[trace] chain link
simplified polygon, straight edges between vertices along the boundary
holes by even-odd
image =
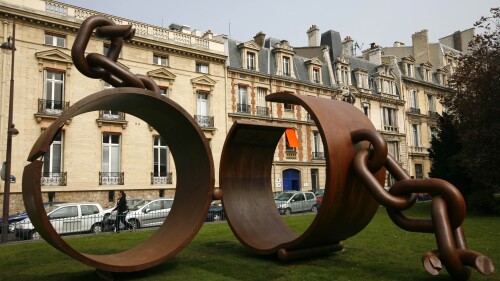
[[[465,217],[466,211],[465,201],[457,188],[448,182],[440,179],[412,179],[397,162],[394,158],[387,154],[387,146],[380,143],[381,139],[385,143],[382,136],[374,130],[363,129],[351,132],[351,137],[354,144],[363,141],[369,141],[373,148],[360,150],[355,154],[353,164],[354,171],[359,180],[363,183],[375,199],[386,208],[389,216],[396,225],[405,230],[413,232],[434,233],[436,238],[438,249],[427,252],[422,257],[423,266],[431,275],[437,275],[443,264],[452,277],[457,280],[467,280],[470,275],[469,267],[475,268],[482,274],[489,275],[495,270],[492,261],[481,253],[467,249],[465,238],[461,225]],[[430,193],[433,197],[432,202],[431,219],[416,219],[405,216],[402,211],[408,209],[414,205],[419,193]],[[381,185],[372,174],[383,166],[397,180],[388,191]]]
[[[118,58],[122,48],[124,40],[131,40],[136,32],[131,25],[116,25],[113,20],[100,15],[95,15],[88,18],[83,22],[74,42],[71,52],[74,64],[80,72],[88,77],[96,79],[101,79],[115,87],[130,87],[145,88],[159,94],[160,90],[156,83],[150,77],[143,75],[135,75],[124,67],[117,63]],[[85,52],[91,37],[94,30],[96,36],[111,40],[108,52],[104,55],[96,53],[90,53],[85,58]]]

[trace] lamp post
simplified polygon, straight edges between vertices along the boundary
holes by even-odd
[[[11,54],[11,66],[10,89],[10,93],[8,113],[7,147],[6,148],[5,175],[4,191],[3,202],[3,211],[2,218],[3,222],[2,229],[2,243],[6,243],[8,238],[9,225],[8,224],[9,209],[10,189],[11,167],[12,140],[12,136],[19,133],[14,124],[13,123],[13,109],[14,87],[14,71],[15,43],[15,22],[13,19],[13,27],[12,36],[9,37],[7,42],[1,43],[0,48],[5,49],[10,49],[12,53]]]

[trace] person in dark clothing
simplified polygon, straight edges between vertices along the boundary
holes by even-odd
[[[132,225],[126,221],[126,217],[128,210],[128,209],[125,191],[121,190],[119,192],[120,196],[118,200],[117,204],[113,211],[117,211],[117,213],[115,225],[116,233],[119,233],[120,229],[120,222],[124,224],[126,230],[127,229],[133,229]]]

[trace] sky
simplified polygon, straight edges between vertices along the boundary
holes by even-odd
[[[490,8],[500,6],[500,0],[430,0],[408,1],[404,0],[348,1],[322,0],[313,1],[281,0],[255,0],[242,2],[235,0],[188,0],[178,1],[156,0],[119,0],[57,0],[61,2],[107,14],[158,26],[167,27],[172,23],[190,26],[192,30],[200,30],[202,34],[209,29],[216,34],[225,34],[238,41],[244,42],[252,40],[255,34],[262,31],[266,36],[288,41],[294,47],[307,46],[308,42],[306,31],[313,25],[317,25],[321,33],[330,30],[338,31],[343,39],[348,36],[354,39],[363,50],[368,48],[372,42],[385,47],[392,46],[396,40],[411,46],[411,35],[424,29],[428,30],[429,42],[434,43],[456,31],[462,31],[473,27],[474,23],[482,17],[491,15]]]

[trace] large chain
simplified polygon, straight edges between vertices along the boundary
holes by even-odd
[[[387,152],[387,147],[381,135],[374,130],[362,129],[352,132],[351,137],[354,143],[368,140],[373,148],[359,150],[355,155],[353,163],[355,174],[379,203],[386,207],[389,216],[395,224],[405,230],[413,232],[434,233],[436,238],[438,249],[425,253],[422,258],[423,267],[432,275],[437,275],[443,264],[452,277],[457,280],[468,280],[471,271],[465,266],[474,267],[482,274],[489,275],[495,270],[492,261],[482,253],[468,250],[461,225],[465,217],[466,209],[463,197],[457,188],[448,182],[440,179],[411,179],[401,166]],[[402,211],[408,209],[414,205],[419,193],[428,193],[432,195],[431,219],[416,219],[405,216]],[[396,180],[388,191],[378,182],[373,173],[379,170],[383,165]]]
[[[103,16],[95,15],[88,18],[82,23],[81,28],[76,37],[71,52],[73,61],[76,67],[80,72],[88,77],[103,80],[115,87],[136,87],[150,90],[160,94],[160,89],[154,81],[147,76],[139,74],[135,75],[126,68],[116,63],[122,48],[124,40],[131,40],[136,32],[131,25],[117,25],[110,19]],[[91,37],[94,30],[96,36],[111,40],[110,47],[106,55],[95,53],[90,53],[85,58],[85,52]]]

